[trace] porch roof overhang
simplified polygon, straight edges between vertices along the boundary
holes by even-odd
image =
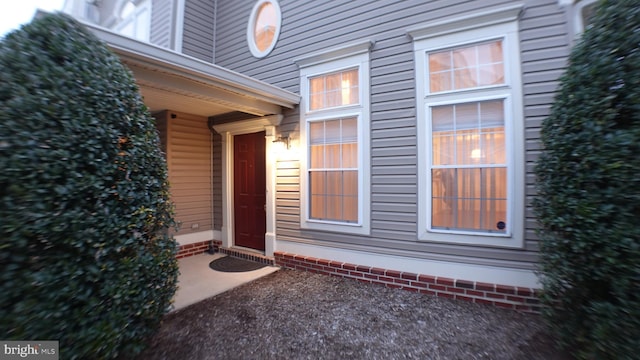
[[[106,29],[85,23],[86,27],[107,44],[120,58],[123,63],[132,71],[145,102],[151,113],[167,109],[209,117],[237,111],[260,117],[270,115],[282,114],[283,108],[292,108],[298,104],[300,99],[299,95],[250,77],[210,63],[164,48],[123,36]]]

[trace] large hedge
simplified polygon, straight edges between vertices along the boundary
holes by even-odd
[[[541,266],[544,291],[545,315],[563,345],[572,347],[580,357],[598,359],[637,359],[640,353],[640,7],[637,0],[610,0],[599,3],[591,25],[572,50],[569,65],[564,75],[550,116],[544,121],[542,129],[543,152],[536,165],[538,198],[533,203],[541,228]]]
[[[173,210],[169,199],[166,166],[152,118],[143,103],[131,74],[102,42],[71,18],[60,14],[52,14],[36,20],[0,40],[0,247],[0,338],[22,340],[59,340],[63,358],[96,359],[127,355],[141,351],[146,337],[155,331],[175,292],[177,279],[176,242],[166,231],[173,224]]]

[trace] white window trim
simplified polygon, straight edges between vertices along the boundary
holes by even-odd
[[[182,54],[183,48],[184,27],[184,23],[186,0],[176,0],[176,9],[174,26],[173,31],[173,50]]]
[[[574,37],[578,38],[577,37],[584,32],[585,28],[584,20],[582,14],[584,8],[591,5],[595,3],[600,0],[583,0],[576,3],[573,7],[573,13],[574,33]]]
[[[282,23],[281,9],[277,0],[258,0],[252,9],[247,28],[247,41],[250,51],[255,58],[264,58],[274,49],[278,41]],[[274,6],[276,13],[276,23],[277,25],[273,40],[269,47],[263,51],[259,50],[255,43],[256,42],[255,35],[255,25],[257,16],[261,6],[266,3],[270,3]]]
[[[93,24],[99,23],[100,14],[100,10],[97,1],[84,1],[82,6],[84,7],[83,12],[83,18],[88,20],[91,23],[95,23]]]
[[[448,30],[439,32],[439,36],[431,36],[424,29],[431,29],[434,24],[429,24],[424,28],[411,30],[411,34],[414,39],[414,51],[416,66],[417,98],[418,162],[418,239],[422,241],[515,248],[524,247],[525,174],[523,105],[518,28],[517,18],[521,12],[521,5],[498,9],[493,12],[484,11],[477,16],[465,16],[466,29],[462,31],[453,31],[446,20],[436,23],[438,28]],[[431,207],[431,148],[430,107],[439,105],[470,102],[492,99],[505,99],[505,110],[506,118],[505,127],[507,159],[508,209],[506,234],[463,231],[450,231],[439,229],[430,229]],[[478,43],[502,38],[505,57],[505,84],[501,85],[430,94],[428,79],[428,52]],[[453,23],[459,23],[459,18],[448,20]]]
[[[574,40],[578,38],[584,31],[585,25],[583,21],[582,15],[582,11],[584,7],[591,5],[599,1],[600,0],[558,0],[558,5],[563,7],[567,7],[568,21],[570,27],[570,31],[573,31],[572,35]]]
[[[307,229],[364,235],[370,234],[370,133],[369,50],[374,42],[366,41],[356,43],[327,51],[320,54],[314,54],[294,60],[300,67],[301,110],[300,123],[300,144],[302,154],[300,158],[300,228]],[[307,137],[309,122],[325,120],[345,117],[357,117],[358,121],[358,219],[358,223],[348,223],[310,219],[309,215],[308,146]],[[310,111],[308,102],[309,84],[309,78],[315,76],[339,71],[359,67],[359,104],[342,106],[328,109]]]
[[[121,1],[116,9],[117,9],[116,17],[118,22],[114,29],[116,32],[120,33],[125,26],[132,23],[134,27],[134,34],[132,38],[143,41],[149,42],[151,33],[151,0],[138,0],[133,2],[136,7],[133,13],[125,18],[121,18],[121,13],[124,9],[124,7],[131,1]],[[148,12],[147,22],[142,26],[146,26],[147,30],[144,37],[141,37],[138,33],[138,29],[140,24],[139,20],[141,19],[140,14],[145,11]]]

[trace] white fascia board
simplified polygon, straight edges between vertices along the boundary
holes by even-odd
[[[132,39],[94,25],[82,23],[99,38],[104,41],[122,58],[143,65],[148,66],[160,71],[185,77],[196,81],[226,89],[232,92],[288,108],[293,108],[299,103],[300,99],[299,95],[239,73],[174,51]]]

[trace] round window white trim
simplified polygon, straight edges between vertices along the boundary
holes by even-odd
[[[258,0],[252,9],[247,28],[247,42],[250,50],[253,56],[259,58],[266,57],[274,48],[278,40],[281,27],[281,11],[278,2],[275,0]],[[255,30],[256,20],[259,14],[260,9],[265,3],[269,3],[274,7],[276,15],[276,30],[271,43],[263,52],[256,46]]]

